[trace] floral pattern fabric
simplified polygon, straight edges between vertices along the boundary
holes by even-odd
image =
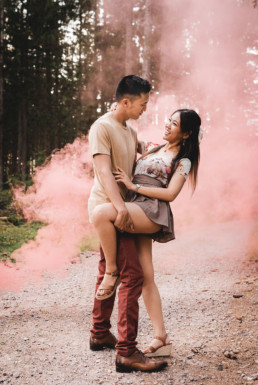
[[[168,176],[171,171],[171,164],[173,157],[171,154],[166,155],[164,154],[160,155],[154,152],[154,153],[148,155],[144,158],[138,160],[136,166],[135,170],[134,175],[146,175],[158,179],[165,187],[167,184]],[[191,161],[187,158],[182,158],[175,172],[181,175],[183,175],[186,180],[191,168]],[[158,146],[158,145],[151,142],[142,142],[142,154],[143,154]]]

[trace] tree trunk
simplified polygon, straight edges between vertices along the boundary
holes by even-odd
[[[82,25],[83,21],[82,20],[83,15],[82,14],[82,6],[80,3],[79,10],[79,37],[78,41],[79,47],[78,69],[78,102],[79,102],[77,118],[78,120],[78,128],[81,133],[82,127],[82,33],[83,35]]]
[[[55,149],[60,147],[60,121],[59,117],[61,112],[60,105],[60,96],[59,92],[60,86],[59,72],[60,64],[60,56],[61,55],[57,54],[54,61],[54,106],[55,104],[54,111],[54,129],[53,148]],[[58,29],[55,34],[55,48],[58,52],[59,50],[59,36]]]
[[[132,38],[133,34],[132,30],[133,12],[133,7],[132,0],[127,0],[125,8],[126,31],[125,44],[125,75],[130,75],[132,71]]]
[[[3,1],[1,1],[0,4],[0,192],[2,191],[3,187],[3,135],[3,30],[4,18]]]
[[[18,171],[19,175],[24,182],[26,180],[27,162],[27,107],[28,101],[27,82],[29,70],[28,65],[28,38],[27,13],[23,12],[23,11],[27,10],[26,5],[23,5],[22,10],[24,19],[23,20],[23,28],[26,33],[23,38],[24,39],[20,53],[21,57],[21,68],[23,72],[21,79],[21,83],[24,89],[20,97],[18,108],[18,147],[17,145]]]
[[[53,123],[51,118],[53,115],[52,97],[51,93],[52,85],[52,75],[51,71],[52,67],[52,56],[50,50],[50,45],[51,43],[49,38],[46,50],[46,87],[45,100],[48,111],[47,115],[46,124],[44,131],[44,149],[46,153],[46,155],[49,155],[52,149],[53,141]]]
[[[57,65],[55,67],[55,108],[55,112],[56,114],[60,113],[59,110],[59,104],[60,106],[59,97],[59,92],[58,94],[59,88],[59,79]],[[55,117],[55,128],[54,126],[55,132],[53,140],[54,141],[53,144],[54,149],[59,148],[60,146],[60,124],[59,119]]]
[[[17,148],[18,166],[18,172],[21,176],[22,180],[26,180],[26,176],[27,154],[27,118],[26,103],[24,99],[20,103],[19,107],[18,116],[18,144]]]
[[[150,49],[151,35],[152,30],[151,9],[151,0],[146,0],[145,2],[146,10],[145,8],[144,29],[144,34],[143,55],[143,59],[142,74],[143,78],[150,79],[151,71]]]

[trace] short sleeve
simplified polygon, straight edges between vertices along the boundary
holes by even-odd
[[[156,147],[160,145],[158,144],[156,144],[152,142],[146,141],[142,141],[141,144],[141,151],[142,151],[141,153],[142,155]]]
[[[98,123],[92,126],[89,133],[89,144],[90,152],[92,157],[97,154],[111,155],[111,143],[107,128],[103,125]]]
[[[187,158],[182,158],[179,162],[179,163],[175,171],[176,175],[177,174],[183,175],[187,180],[187,177],[190,171],[191,167],[191,161]]]

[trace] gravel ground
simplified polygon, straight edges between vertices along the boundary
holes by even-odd
[[[161,294],[166,324],[173,343],[172,355],[168,360],[168,368],[162,372],[150,374],[142,373],[121,374],[116,372],[114,364],[115,352],[110,350],[95,352],[89,350],[89,333],[93,300],[93,294],[97,270],[98,252],[85,252],[67,268],[67,275],[63,280],[55,277],[46,279],[43,287],[30,286],[18,293],[8,292],[1,293],[0,304],[1,311],[0,326],[1,330],[0,341],[0,384],[31,385],[136,384],[170,384],[229,385],[252,384],[258,380],[257,367],[258,359],[256,355],[257,332],[256,313],[258,299],[255,295],[255,287],[258,281],[255,268],[255,260],[248,258],[246,251],[247,242],[254,225],[237,222],[212,225],[197,232],[191,231],[179,233],[176,240],[168,244],[154,244],[154,262],[157,282]],[[151,340],[152,329],[141,298],[138,341],[140,349]],[[116,332],[117,308],[115,308],[112,321],[114,334]]]

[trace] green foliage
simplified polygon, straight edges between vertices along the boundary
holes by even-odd
[[[0,192],[0,210],[2,210],[6,209],[10,206],[11,202],[12,199],[11,194],[9,190],[2,190],[4,191]]]
[[[32,239],[34,239],[36,235],[38,230],[44,225],[39,222],[34,222],[29,224],[27,223],[19,224],[19,226],[15,226],[14,224],[9,222],[7,223],[0,221],[0,262],[10,261],[15,264],[15,260],[11,256],[12,252],[17,249],[20,248],[23,243],[27,242]]]
[[[27,189],[27,188],[33,184],[32,178],[28,176],[28,179],[24,181],[23,179],[22,181],[22,175],[18,174],[16,175],[9,175],[9,177],[7,181],[5,182],[5,186],[9,186],[7,187],[9,188],[3,191],[8,191],[10,198],[12,198],[12,194],[10,188],[11,186],[20,187],[24,187],[26,191]],[[1,197],[1,192],[0,195]]]
[[[15,260],[11,256],[12,252],[17,249],[20,248],[23,243],[35,238],[36,235],[39,228],[43,227],[44,223],[38,222],[26,223],[23,217],[17,213],[15,209],[12,205],[12,195],[11,190],[3,190],[0,194],[0,262],[10,261],[15,264]]]

